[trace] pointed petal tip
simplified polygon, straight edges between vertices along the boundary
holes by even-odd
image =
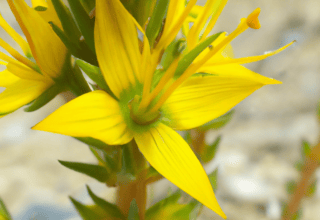
[[[269,79],[264,82],[265,85],[269,85],[270,83],[270,85],[275,84],[282,84],[282,82],[272,78],[267,78]]]

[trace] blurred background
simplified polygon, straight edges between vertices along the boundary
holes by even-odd
[[[261,8],[260,20],[262,27],[258,30],[248,30],[235,39],[232,43],[236,57],[259,55],[283,46],[293,40],[298,42],[285,51],[263,61],[246,65],[250,69],[263,75],[282,81],[283,85],[272,85],[261,88],[235,108],[235,113],[230,123],[221,130],[209,132],[207,142],[213,142],[218,135],[223,135],[215,160],[205,168],[210,172],[218,167],[218,189],[216,193],[220,204],[230,220],[275,220],[280,219],[282,209],[281,204],[289,199],[286,182],[299,179],[299,173],[295,167],[296,162],[301,159],[301,141],[306,140],[315,146],[319,140],[319,125],[317,119],[317,107],[320,96],[320,1],[316,0],[254,0],[230,0],[224,10],[214,30],[232,32],[236,27],[242,17],[247,17],[257,6]],[[95,193],[110,201],[114,200],[114,189],[108,189],[102,184],[86,176],[69,170],[59,164],[58,160],[85,162],[96,162],[87,146],[69,137],[29,129],[65,102],[65,97],[59,96],[35,113],[26,113],[21,109],[5,117],[0,119],[0,196],[5,202],[15,220],[35,219],[40,220],[75,220],[79,218],[68,197],[71,196],[87,204],[91,202],[85,188],[85,184],[89,185]],[[304,199],[302,205],[302,220],[318,220],[320,215],[320,184],[314,196]],[[174,187],[164,179],[149,187],[150,202],[157,201],[166,195],[168,186]],[[5,0],[0,0],[0,10],[4,18],[20,33],[22,33]],[[199,219],[220,219],[211,210],[205,209]],[[0,27],[0,37],[13,45],[15,44]],[[320,172],[316,172],[316,177],[320,179]],[[198,1],[202,6],[206,1]]]

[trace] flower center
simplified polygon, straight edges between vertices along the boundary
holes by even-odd
[[[153,123],[159,119],[161,115],[159,111],[152,112],[148,111],[144,108],[144,109],[139,108],[140,103],[141,101],[141,97],[138,95],[136,95],[132,101],[128,104],[128,106],[130,110],[130,116],[132,120],[136,123],[140,125],[148,125]]]

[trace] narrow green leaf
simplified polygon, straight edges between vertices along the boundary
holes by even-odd
[[[231,120],[233,115],[235,111],[233,110],[230,111],[223,115],[205,124],[198,128],[199,130],[206,131],[212,129],[219,129],[223,127]]]
[[[169,1],[170,0],[157,0],[155,7],[149,22],[146,30],[146,34],[149,40],[151,46],[151,48],[154,43],[154,42],[158,35],[162,25],[163,18],[165,14],[168,7]]]
[[[310,155],[311,151],[311,148],[310,143],[305,140],[303,140],[302,143],[302,154],[304,158],[305,158]]]
[[[64,31],[68,37],[70,39],[74,42],[78,42],[80,39],[81,34],[69,10],[64,4],[61,0],[52,0],[52,3],[55,9],[60,20]]]
[[[180,190],[175,193],[157,203],[151,207],[146,211],[146,220],[159,220],[166,219],[183,220],[188,219],[195,220],[202,204],[195,200],[192,200],[190,203],[186,204],[182,204],[178,203],[178,201],[181,197],[181,192]]]
[[[185,219],[191,220],[195,220],[197,219],[200,208],[202,205],[202,204],[195,200],[187,204],[183,205],[183,207],[174,213],[170,219],[181,220],[187,220]]]
[[[96,148],[105,150],[106,148],[107,150],[113,147],[109,145],[108,145],[101,141],[90,137],[73,137],[76,139],[90,146],[96,147]]]
[[[53,99],[57,95],[64,90],[64,89],[56,84],[55,84],[48,89],[32,102],[29,106],[24,109],[25,112],[31,112],[35,111],[39,109],[45,105]]]
[[[178,191],[166,198],[158,202],[151,207],[146,211],[146,219],[151,219],[149,220],[156,218],[157,215],[165,209],[165,207],[169,207],[170,210],[170,206],[176,204],[181,197],[181,192],[179,189]]]
[[[85,72],[87,76],[95,82],[98,86],[104,90],[109,94],[113,94],[112,93],[103,76],[99,67],[92,65],[82,60],[78,60],[80,59],[76,60],[76,64]]]
[[[308,188],[306,194],[306,196],[310,197],[314,195],[317,189],[317,184],[315,180]]]
[[[182,75],[185,71],[192,63],[201,52],[205,49],[215,40],[219,37],[222,32],[220,32],[218,33],[213,35],[209,37],[201,43],[198,45],[188,53],[180,60],[177,68],[175,74],[175,78],[177,78]]]
[[[71,201],[79,213],[81,217],[85,220],[102,220],[102,216],[95,212],[93,210],[79,202],[71,197],[69,197]]]
[[[110,217],[113,219],[115,218],[120,219],[125,219],[125,217],[117,206],[113,204],[108,202],[101,198],[95,195],[89,187],[90,186],[86,186],[87,188],[87,190],[90,196],[96,205],[97,205],[103,209],[108,215]]]
[[[221,140],[221,136],[218,136],[214,142],[213,144],[209,145],[206,146],[200,156],[203,163],[206,163],[211,161],[214,157],[217,151],[219,144]]]
[[[6,220],[10,220],[12,219],[10,214],[7,209],[2,199],[0,197],[0,219],[3,220],[1,219]]]
[[[138,206],[135,199],[134,198],[131,202],[130,209],[129,208],[128,218],[126,219],[131,220],[137,220],[141,219],[139,217],[139,211]]]
[[[86,42],[89,47],[93,52],[95,51],[94,42],[94,20],[90,18],[79,0],[68,0],[71,10],[74,16],[78,26]]]
[[[106,169],[107,168],[98,165],[82,163],[74,162],[60,161],[59,159],[59,163],[68,168],[78,172],[82,173],[91,177],[94,178],[100,182],[105,182],[108,180],[109,174]]]
[[[75,43],[71,40],[69,38],[59,27],[52,22],[49,22],[53,30],[72,54],[73,55],[77,57],[81,57],[80,50],[81,52],[81,49],[77,43]]]
[[[214,191],[216,191],[217,187],[217,179],[218,169],[214,170],[210,175],[209,173],[208,177]]]
[[[297,185],[297,183],[293,180],[292,180],[286,183],[286,189],[288,194],[293,194],[296,189]]]

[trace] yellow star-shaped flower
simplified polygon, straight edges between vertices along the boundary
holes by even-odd
[[[120,145],[125,144],[134,139],[145,158],[157,171],[173,183],[209,208],[225,218],[224,214],[217,201],[205,171],[189,146],[174,129],[182,130],[197,127],[225,113],[249,95],[264,85],[281,83],[279,81],[262,76],[247,69],[238,64],[259,60],[276,53],[283,49],[262,56],[236,59],[230,58],[230,44],[231,40],[248,28],[259,28],[259,8],[247,17],[242,19],[237,29],[229,35],[222,34],[206,49],[201,52],[194,60],[190,66],[183,67],[184,58],[195,48],[207,39],[206,35],[210,32],[226,1],[220,1],[212,10],[212,5],[215,1],[209,0],[198,16],[192,28],[187,31],[187,48],[184,53],[176,58],[162,76],[160,80],[154,86],[155,74],[164,49],[173,41],[195,5],[196,0],[190,0],[185,8],[185,0],[170,1],[165,24],[161,38],[151,48],[143,29],[126,10],[119,0],[102,0],[96,2],[95,45],[99,64],[104,77],[115,98],[103,91],[94,91],[81,96],[67,103],[33,128],[76,137],[90,137],[98,139],[110,145]],[[204,31],[205,35],[199,36],[207,19],[212,15],[212,20]],[[185,69],[177,75],[177,69]]]

